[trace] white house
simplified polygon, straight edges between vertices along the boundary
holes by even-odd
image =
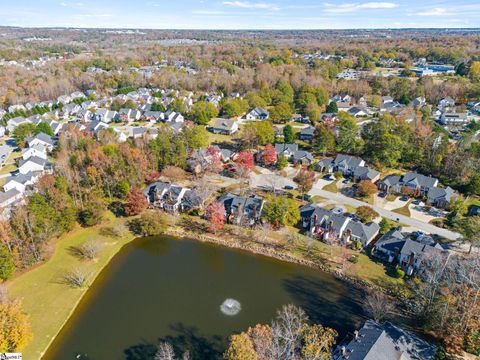
[[[95,120],[100,121],[104,123],[109,123],[113,121],[116,121],[119,117],[117,112],[102,108],[103,109],[98,109],[93,116]]]
[[[183,115],[172,110],[168,110],[165,114],[164,119],[165,122],[184,122],[184,117]]]
[[[28,147],[32,147],[36,145],[40,145],[44,147],[47,151],[52,151],[54,147],[54,142],[51,136],[48,135],[44,133],[40,133],[32,137],[31,137],[27,139]]]
[[[19,167],[18,169],[21,174],[26,174],[30,172],[44,171],[46,168],[47,162],[46,160],[36,156],[34,156],[24,160],[20,160]]]
[[[26,174],[21,174],[14,176],[9,177],[3,187],[3,191],[7,192],[15,188],[18,192],[23,193],[25,192],[28,186],[33,185],[37,181],[39,177],[39,173],[30,172]]]
[[[25,161],[26,160],[31,157],[36,156],[46,160],[47,158],[47,153],[46,149],[43,145],[39,144],[36,144],[31,147],[30,147],[23,149],[22,153],[22,157]]]
[[[247,120],[267,120],[269,117],[269,112],[266,110],[260,107],[256,107],[248,113],[247,114],[245,117]]]
[[[9,119],[7,122],[7,129],[10,133],[11,132],[18,126],[22,124],[29,123],[31,122],[23,117],[16,117],[12,119]]]

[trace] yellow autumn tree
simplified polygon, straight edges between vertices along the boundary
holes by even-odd
[[[0,352],[17,352],[22,350],[32,336],[27,315],[25,314],[19,301],[10,301],[6,301],[0,302]]]
[[[252,343],[249,336],[245,332],[240,334],[231,336],[231,340],[228,348],[224,355],[224,360],[258,360],[258,357],[255,351]]]

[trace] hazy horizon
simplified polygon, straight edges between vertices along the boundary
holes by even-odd
[[[29,0],[20,0],[13,2],[5,2],[0,9],[2,17],[1,26],[8,26],[34,28],[74,28],[178,30],[338,30],[361,29],[430,29],[480,28],[480,2],[468,0],[429,0],[418,3],[411,0],[361,1],[344,0],[335,3],[326,1],[298,0],[294,2],[285,0],[264,0],[254,1],[232,0],[180,0],[142,0],[134,2],[123,0],[114,1],[110,0],[45,0],[41,1]]]

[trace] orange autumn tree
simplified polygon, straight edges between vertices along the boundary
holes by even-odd
[[[133,216],[137,215],[141,213],[148,208],[148,202],[141,189],[135,187],[130,190],[126,200],[127,201],[124,207],[125,212],[127,216]]]

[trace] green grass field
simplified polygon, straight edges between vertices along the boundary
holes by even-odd
[[[409,206],[412,201],[412,199],[410,199],[407,203],[407,204],[402,207],[392,210],[393,212],[410,217],[411,215],[409,208]]]
[[[336,185],[336,181],[334,181],[329,184],[325,185],[322,190],[330,191],[331,192],[335,193],[339,190],[338,189]]]
[[[79,267],[84,268],[91,274],[89,284],[109,262],[112,257],[126,244],[134,238],[128,230],[122,238],[111,238],[100,235],[99,231],[103,227],[123,224],[124,219],[115,219],[112,214],[108,214],[103,224],[92,228],[83,228],[79,227],[54,242],[56,247],[52,256],[49,260],[35,268],[10,280],[7,284],[9,295],[14,298],[21,299],[25,312],[29,314],[33,338],[23,351],[24,359],[39,359],[72,313],[88,288],[72,288],[62,282],[62,276],[68,271]],[[98,239],[103,245],[99,258],[92,261],[82,261],[72,255],[69,249],[82,244],[90,238]]]

